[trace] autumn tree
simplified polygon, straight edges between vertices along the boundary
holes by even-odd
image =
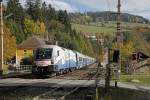
[[[44,22],[39,22],[39,21],[36,23],[34,24],[37,24],[37,32],[36,32],[39,36],[44,37],[46,32],[46,27]]]
[[[92,20],[92,18],[91,17],[86,15],[85,17],[84,15],[84,18],[87,24],[89,25]]]
[[[33,35],[39,35],[43,37],[46,31],[46,27],[44,23],[39,21],[35,22],[33,20],[29,19],[25,19],[24,23],[25,27],[25,30],[24,30],[26,34],[24,35],[27,37]]]
[[[16,37],[16,43],[19,44],[25,39],[25,36],[24,31],[21,25],[19,24],[21,23],[18,23],[15,21],[11,19],[7,20],[5,20],[5,25],[7,25],[7,26],[10,30],[10,31],[13,35],[14,36]]]
[[[16,39],[11,33],[9,29],[5,26],[4,29],[4,61],[9,60],[15,56],[16,48]]]

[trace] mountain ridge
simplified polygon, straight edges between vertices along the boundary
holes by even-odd
[[[117,14],[116,12],[108,11],[103,11],[99,12],[93,12],[79,13],[70,13],[70,17],[74,23],[75,21],[76,23],[76,19],[78,18],[83,20],[84,19],[85,19],[87,18],[85,16],[88,16],[92,19],[89,21],[94,22],[101,22],[106,21],[104,22],[109,21],[117,21]],[[145,18],[142,16],[132,14],[126,13],[121,13],[121,21],[125,22],[140,23],[149,23],[150,21],[149,19]],[[84,17],[85,17],[85,18],[82,18]],[[79,22],[81,22],[80,20]]]

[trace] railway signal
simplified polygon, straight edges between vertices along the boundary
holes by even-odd
[[[119,61],[119,57],[120,53],[119,50],[114,50],[113,57],[113,62],[118,63]]]

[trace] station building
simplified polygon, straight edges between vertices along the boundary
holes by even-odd
[[[33,57],[33,50],[40,46],[40,45],[44,45],[45,43],[44,39],[38,38],[40,37],[32,36],[34,37],[29,37],[28,39],[24,41],[20,44],[17,46],[16,55],[16,64],[18,65],[23,64],[23,60],[26,59],[32,59]]]

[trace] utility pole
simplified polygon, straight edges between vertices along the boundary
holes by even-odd
[[[118,0],[117,13],[117,46],[119,47],[117,47],[120,52],[119,61],[119,67],[118,72],[120,72],[121,68],[121,49],[123,45],[123,35],[121,31],[121,0]],[[115,87],[117,87],[117,79],[115,82]]]
[[[97,66],[97,73],[96,72],[95,87],[96,87],[96,91],[95,92],[96,92],[96,100],[99,100],[99,87],[98,87],[99,80],[98,80],[98,73],[99,73],[99,69],[101,64],[100,64],[100,57],[99,57],[100,55],[98,55],[98,66]],[[96,36],[96,39],[99,45],[100,44],[100,36],[98,35],[98,36]],[[100,48],[99,48],[99,54],[100,54]],[[99,46],[100,46],[100,45]]]
[[[0,0],[0,78],[2,74],[3,76],[3,8],[2,10],[3,5],[2,0]]]
[[[108,46],[107,50],[108,54],[108,64],[106,66],[106,70],[105,83],[105,92],[106,94],[109,93],[110,83],[111,75],[110,62],[110,48]]]

